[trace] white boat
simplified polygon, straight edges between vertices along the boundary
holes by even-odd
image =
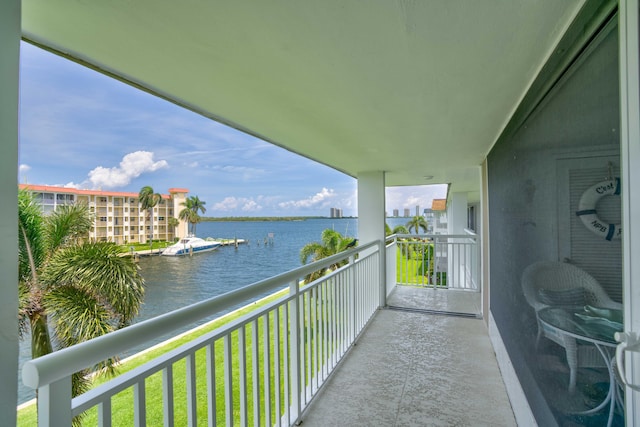
[[[221,246],[221,242],[213,240],[206,240],[194,236],[190,236],[181,239],[176,243],[166,248],[161,255],[168,256],[177,256],[188,255],[215,250],[217,247]]]

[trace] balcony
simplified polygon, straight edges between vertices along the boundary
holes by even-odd
[[[23,382],[39,390],[39,425],[68,425],[71,417],[97,407],[99,423],[106,426],[120,423],[111,404],[124,393],[134,409],[135,422],[144,425],[148,422],[147,402],[160,401],[163,407],[162,422],[166,425],[181,424],[186,420],[176,418],[176,413],[184,414],[189,425],[195,425],[198,417],[216,420],[218,424],[262,424],[291,425],[303,419],[312,425],[326,425],[330,419],[349,424],[406,424],[422,419],[465,424],[480,420],[487,424],[516,425],[484,324],[479,318],[479,292],[456,289],[452,282],[446,287],[397,287],[382,280],[381,242],[373,242],[283,274],[29,362],[23,370]],[[138,344],[141,336],[149,340],[212,315],[235,303],[255,301],[266,292],[278,292],[277,296],[260,308],[73,399],[70,395],[70,374]],[[187,392],[185,408],[175,409],[175,373],[184,370]],[[324,269],[337,263],[343,266],[306,286],[301,280],[311,272]],[[404,244],[402,238],[393,237],[386,246],[387,266],[398,261],[396,246]]]
[[[349,425],[385,425],[392,426],[415,425],[472,425],[515,426],[516,424],[484,322],[476,317],[429,314],[429,310],[477,312],[479,305],[479,294],[463,291],[422,289],[399,286],[388,300],[389,305],[407,307],[420,305],[427,310],[380,310],[325,386],[324,390],[303,416],[304,426]]]

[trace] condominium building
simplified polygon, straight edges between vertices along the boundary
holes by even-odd
[[[330,208],[330,218],[342,218],[343,216],[342,209],[340,208]]]
[[[34,196],[34,200],[41,205],[44,214],[52,213],[58,206],[79,203],[87,204],[94,215],[94,222],[93,227],[89,234],[89,238],[95,241],[109,241],[117,244],[138,243],[146,243],[151,238],[155,240],[171,241],[187,235],[187,223],[177,217],[182,208],[180,204],[185,201],[189,190],[182,188],[170,188],[167,194],[162,194],[161,200],[153,209],[153,222],[147,211],[141,209],[138,193],[94,190],[85,190],[70,188],[40,185],[30,185],[20,184],[19,189],[28,189]],[[178,223],[175,227],[171,225],[170,217],[178,219]]]

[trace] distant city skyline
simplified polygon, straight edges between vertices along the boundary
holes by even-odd
[[[77,64],[23,42],[21,46],[19,176],[19,183],[136,192],[148,184],[161,194],[173,187],[185,188],[206,202],[206,216],[327,216],[331,207],[341,209],[343,216],[357,216],[357,183],[356,179],[323,165],[218,123]],[[387,206],[413,207],[417,205],[430,206],[432,198],[446,198],[447,185],[387,188]]]

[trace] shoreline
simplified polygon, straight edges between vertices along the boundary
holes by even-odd
[[[210,320],[203,324],[190,329],[168,339],[127,357],[119,362],[118,367],[128,363],[129,363],[134,359],[165,346],[188,335],[198,332],[203,329],[208,327],[215,322],[222,320],[226,318],[237,314],[241,311],[260,304],[264,302],[268,299],[276,296],[280,293],[284,293],[289,288],[284,288],[271,294],[265,296],[253,302],[249,303],[223,315]],[[19,411],[30,407],[37,403],[37,398],[34,398],[18,405],[16,410]]]

